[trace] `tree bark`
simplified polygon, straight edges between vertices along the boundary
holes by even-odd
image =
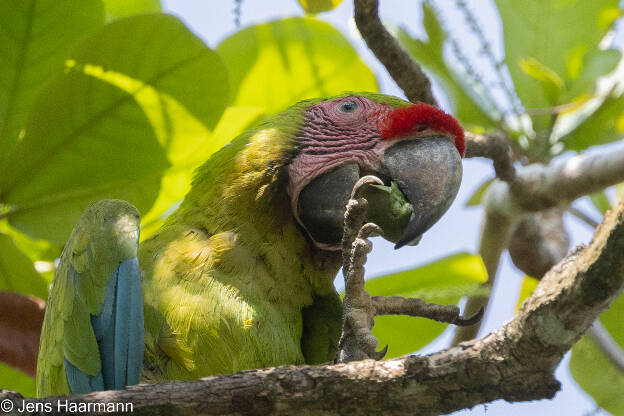
[[[588,247],[577,249],[549,271],[515,317],[503,327],[483,338],[462,343],[455,347],[427,356],[409,356],[382,362],[369,360],[333,365],[293,367],[289,366],[241,372],[233,375],[210,377],[192,382],[173,382],[133,386],[121,391],[108,391],[70,397],[69,402],[79,404],[132,403],[134,414],[145,415],[168,414],[203,415],[366,415],[370,414],[401,415],[405,414],[434,415],[446,413],[499,399],[510,401],[534,400],[553,397],[560,387],[552,373],[562,357],[589,327],[598,315],[623,292],[624,283],[624,202],[607,214]],[[36,414],[41,408],[28,412],[18,412],[27,403],[34,408],[49,403],[50,411],[46,414],[68,414],[59,410],[58,404],[65,405],[65,398],[24,399],[17,393],[2,391],[0,397],[3,406],[16,406],[7,415]],[[91,414],[111,414],[91,407]]]

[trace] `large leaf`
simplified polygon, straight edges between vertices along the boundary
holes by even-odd
[[[169,146],[168,151],[169,160],[174,164],[167,170],[163,178],[160,193],[152,208],[142,219],[141,239],[145,239],[160,227],[173,205],[182,199],[189,189],[195,169],[204,162],[215,152],[220,149],[262,117],[262,109],[255,107],[228,107],[212,133],[191,117],[174,117],[171,121],[174,126],[173,130],[185,132],[184,138],[187,138],[178,146]],[[197,134],[187,134],[195,130]]]
[[[600,213],[604,214],[612,208],[611,202],[608,197],[605,191],[603,190],[590,195],[588,195],[593,205]]]
[[[523,62],[533,62],[532,68],[541,67],[540,76],[548,73],[562,80],[569,80],[580,73],[578,66],[579,56],[596,49],[597,45],[610,28],[613,22],[618,16],[618,0],[548,0],[537,2],[533,0],[496,0],[503,24],[506,61],[518,95],[525,107],[530,109],[550,107],[559,103],[560,94],[553,92],[551,83],[522,68]],[[551,115],[537,115],[533,117],[533,125],[538,134],[544,134],[550,129]]]
[[[492,178],[485,181],[474,191],[469,199],[464,206],[469,207],[477,206],[481,205],[485,193],[491,184],[494,182],[495,178]]]
[[[96,29],[103,24],[104,16],[101,0],[1,0],[0,5],[0,147],[0,173],[12,151],[24,126],[31,106],[42,85],[55,73],[62,70],[64,61],[77,40],[87,32]],[[0,174],[0,184],[4,178]]]
[[[497,123],[481,106],[480,100],[476,92],[466,85],[452,68],[445,61],[443,51],[445,41],[447,37],[433,9],[423,2],[423,24],[426,30],[428,41],[414,39],[403,29],[399,30],[398,35],[399,41],[416,60],[434,75],[439,82],[443,85],[445,90],[449,94],[453,113],[470,131],[479,131],[496,127]]]
[[[523,279],[518,299],[516,307],[516,311],[518,311],[524,302],[533,292],[539,283],[539,280],[527,275],[525,275]]]
[[[600,406],[615,415],[624,414],[624,373],[617,369],[599,349],[592,339],[585,336],[573,347],[570,368],[572,374],[575,380],[596,402]],[[611,306],[608,310],[601,315],[600,320],[603,325],[609,332],[614,341],[619,344],[620,348],[624,349],[624,325],[622,319],[624,315],[624,295],[621,295]]]
[[[160,12],[161,10],[160,0],[103,0],[106,9],[107,19],[111,20],[118,18],[140,13],[147,13]]]
[[[47,283],[35,270],[32,262],[29,257],[18,249],[10,236],[0,233],[0,290],[22,293],[28,295],[33,295],[45,299],[47,298]]]
[[[186,145],[198,143],[218,121],[226,105],[227,95],[227,74],[219,57],[209,49],[178,20],[169,15],[156,14],[135,16],[115,21],[84,41],[68,61],[65,73],[48,86],[39,97],[25,133],[7,170],[7,183],[0,198],[13,206],[9,219],[11,224],[29,234],[63,243],[78,217],[88,204],[103,198],[118,198],[127,200],[137,206],[140,212],[146,213],[156,198],[162,176],[168,168],[194,149]]]
[[[568,75],[573,80],[569,82],[564,94],[561,98],[560,102],[569,102],[575,100],[583,101],[591,97],[596,87],[596,83],[599,78],[610,73],[615,69],[622,58],[622,52],[612,49],[606,50],[593,50],[583,54],[577,65],[571,63],[575,61],[574,56],[568,60]]]
[[[0,364],[0,389],[4,389],[18,392],[25,397],[36,397],[36,393],[35,380],[28,376],[1,363]]]
[[[372,279],[366,282],[366,289],[371,295],[414,297],[441,304],[457,304],[463,296],[482,294],[484,290],[481,284],[487,280],[487,274],[480,256],[466,253],[459,253],[418,268]],[[380,316],[375,318],[375,325],[372,333],[378,338],[380,346],[389,345],[387,358],[394,357],[414,352],[426,345],[443,332],[447,325],[429,320],[402,316]]]
[[[288,18],[250,27],[242,30],[221,42],[217,49],[223,58],[230,72],[232,105],[262,107],[269,113],[276,113],[298,101],[308,98],[333,95],[348,91],[377,91],[377,85],[373,74],[346,39],[329,24],[312,18]]]
[[[619,344],[620,348],[624,349],[624,322],[621,320],[624,315],[624,295],[622,295],[611,305],[612,306],[600,315],[600,320],[603,325],[609,332],[615,341]],[[624,397],[622,397],[623,401]]]
[[[624,137],[624,93],[618,97],[608,96],[597,110],[588,117],[569,133],[561,138],[566,147],[571,150],[581,151],[591,146],[609,143],[616,141]]]
[[[572,354],[570,364],[570,370],[573,377],[580,387],[593,398],[597,405],[603,408],[614,415],[620,415],[624,414],[624,376],[622,372],[614,367],[598,348],[594,341],[585,335],[572,349]]]

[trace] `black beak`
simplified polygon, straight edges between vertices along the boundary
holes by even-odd
[[[395,181],[413,207],[413,217],[403,232],[403,234],[395,246],[397,249],[418,239],[448,210],[458,191],[462,175],[462,165],[459,153],[452,142],[444,136],[413,139],[404,139],[386,150],[382,158],[382,172]]]
[[[379,224],[384,232],[384,238],[396,243],[395,248],[399,248],[407,244],[414,243],[446,212],[457,194],[461,180],[462,170],[461,158],[454,144],[445,135],[423,138],[403,139],[387,149],[382,157],[379,176],[397,184],[400,192],[368,190],[363,194],[369,201],[367,220]],[[348,163],[316,178],[301,191],[298,200],[297,212],[300,221],[308,233],[319,247],[330,249],[338,249],[342,236],[345,207],[351,194],[352,188],[359,178],[364,175],[356,163]]]

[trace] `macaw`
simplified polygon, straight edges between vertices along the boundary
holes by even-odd
[[[139,245],[139,213],[131,204],[118,200],[103,200],[87,208],[65,246],[53,283],[43,325],[37,371],[37,395],[43,396],[122,388],[140,381],[185,380],[248,369],[289,364],[316,364],[334,360],[340,335],[342,304],[332,282],[341,265],[340,247],[345,209],[354,184],[362,175],[373,174],[382,179],[385,186],[370,187],[368,219],[382,226],[384,237],[400,246],[414,243],[442,216],[456,196],[462,175],[461,159],[465,149],[463,130],[455,119],[432,105],[414,104],[386,95],[367,93],[347,93],[339,96],[303,101],[240,135],[198,168],[190,192],[158,232]]]

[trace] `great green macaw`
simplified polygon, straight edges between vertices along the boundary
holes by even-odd
[[[52,286],[42,331],[37,373],[37,395],[43,396],[119,388],[142,381],[189,380],[213,374],[231,373],[244,369],[291,364],[328,362],[334,358],[340,333],[342,305],[332,281],[341,265],[340,243],[346,202],[356,181],[363,175],[374,174],[387,184],[369,198],[369,219],[383,226],[385,237],[401,246],[415,242],[445,213],[456,195],[461,180],[464,133],[456,120],[434,106],[409,103],[395,97],[368,93],[349,94],[300,102],[234,139],[197,170],[190,192],[161,229],[139,246],[139,212],[129,203],[117,200],[103,200],[87,208],[66,244]]]

